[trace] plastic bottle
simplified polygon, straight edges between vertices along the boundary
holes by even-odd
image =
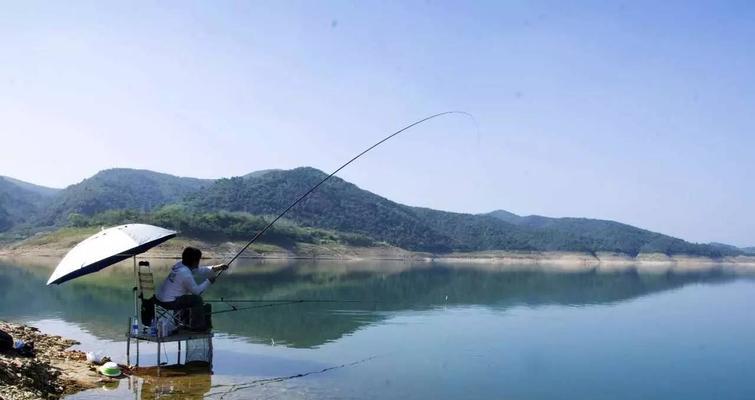
[[[138,336],[139,334],[139,330],[138,319],[135,315],[132,320],[132,333],[134,336]]]

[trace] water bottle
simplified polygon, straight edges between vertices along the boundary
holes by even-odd
[[[132,333],[134,336],[138,336],[139,334],[139,330],[138,319],[135,315],[132,320]]]
[[[150,333],[149,331],[150,336],[157,336],[158,332],[158,319],[156,318],[154,318],[152,323],[150,327]]]

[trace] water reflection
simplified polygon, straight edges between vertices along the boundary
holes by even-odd
[[[390,263],[314,263],[310,262],[266,263],[249,262],[235,268],[205,294],[205,298],[306,299],[351,299],[361,303],[309,303],[284,305],[216,315],[214,323],[216,330],[257,343],[272,343],[298,348],[312,348],[343,337],[398,312],[449,306],[478,305],[500,310],[519,305],[534,306],[555,304],[576,306],[616,302],[697,283],[721,283],[737,278],[733,272],[717,268],[688,272],[640,273],[633,269],[609,273],[592,270],[555,272],[546,268]],[[0,262],[0,317],[7,319],[39,319],[56,317],[79,325],[101,338],[120,339],[127,328],[127,319],[132,311],[132,277],[129,265],[118,266],[59,286],[47,287],[45,282],[50,270],[49,265],[7,261]],[[170,262],[157,262],[156,280],[166,276]],[[215,304],[215,310],[224,308],[224,304]]]
[[[207,370],[207,366],[183,366],[179,367],[162,367],[158,378],[155,368],[141,370],[138,377],[131,377],[130,386],[136,398],[143,400],[158,399],[168,400],[173,399],[200,400],[212,389],[212,376]]]

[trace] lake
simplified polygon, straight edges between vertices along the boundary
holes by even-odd
[[[128,378],[115,385],[74,394],[68,399],[235,399],[258,398],[323,399],[703,399],[755,399],[755,312],[755,276],[722,268],[684,272],[640,273],[634,270],[603,272],[588,270],[565,272],[544,267],[518,266],[412,264],[397,262],[243,262],[222,278],[203,296],[207,299],[326,299],[359,300],[352,303],[307,303],[271,306],[215,315],[214,361],[212,374],[199,374],[184,378]],[[55,287],[44,286],[53,262],[11,261],[0,261],[0,318],[34,325],[46,332],[81,340],[80,350],[102,350],[117,361],[125,362],[125,332],[133,307],[131,292],[133,281],[128,263]],[[142,363],[155,363],[154,345],[142,347]],[[165,260],[154,267],[159,281],[167,274],[169,263]],[[175,362],[175,348],[167,347],[169,362]],[[216,302],[215,311],[228,307]]]

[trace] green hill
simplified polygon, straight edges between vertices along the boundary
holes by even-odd
[[[731,245],[720,243],[713,242],[708,245],[724,250],[728,252],[734,253],[738,252],[747,255],[755,255],[755,247],[739,247]]]
[[[586,247],[595,251],[608,251],[636,255],[640,253],[654,253],[703,255],[707,256],[726,255],[732,255],[740,253],[737,248],[728,248],[703,244],[696,244],[687,242],[680,239],[642,229],[613,221],[583,218],[553,218],[534,215],[524,217],[502,210],[499,210],[486,214],[510,223],[540,231],[557,232],[572,238],[577,238]]]
[[[479,215],[447,212],[399,204],[334,177],[287,214],[285,219],[265,239],[279,243],[341,243],[366,245],[383,242],[409,250],[434,252],[502,250],[547,251],[614,252],[635,256],[641,253],[685,254],[714,257],[743,254],[743,250],[731,246],[698,244],[612,221],[581,218],[553,218],[538,216],[521,216],[501,210]],[[243,239],[250,237],[269,220],[325,176],[323,171],[304,167],[290,170],[264,170],[237,177],[212,180],[179,177],[145,170],[113,169],[102,171],[90,178],[59,191],[41,189],[29,184],[19,184],[12,180],[0,179],[0,231],[17,231],[23,226],[30,232],[41,227],[113,225],[120,223],[141,221],[175,228],[187,234],[220,239],[228,238]]]
[[[671,254],[687,254],[717,257],[727,254],[735,254],[712,246],[689,243],[679,239],[611,221],[571,218],[521,217],[501,211],[485,215],[454,213],[402,205],[361,189],[338,178],[333,178],[286,216],[299,224],[360,234],[410,250],[437,252],[495,250],[617,252],[633,255],[652,252]],[[324,177],[324,173],[312,168],[298,168],[287,171],[269,171],[262,175],[218,180],[213,185],[188,197],[186,201],[187,206],[199,212],[226,210],[265,215],[275,214]]]
[[[335,176],[287,214],[287,218],[303,225],[364,235],[411,250],[444,251],[451,250],[453,241],[432,229],[419,217],[415,215],[412,208],[396,203],[364,190]],[[225,210],[262,215],[273,215],[278,213],[326,175],[322,172],[312,168],[297,168],[289,171],[274,170],[258,175],[217,180],[213,185],[188,197],[186,203],[191,209],[202,212]]]
[[[16,179],[9,177],[4,176],[0,176],[0,180],[4,180],[13,184],[19,187],[28,191],[33,192],[42,196],[46,197],[50,197],[54,196],[59,193],[62,189],[48,187],[37,185]]]
[[[5,231],[16,225],[25,224],[41,212],[48,205],[55,193],[56,189],[46,188],[10,178],[4,177],[0,177],[0,232]]]
[[[71,214],[90,216],[109,210],[127,210],[150,211],[170,203],[178,202],[189,194],[197,191],[210,184],[212,180],[178,177],[146,170],[124,169],[110,169],[99,172],[92,177],[64,189],[57,194],[46,211],[38,218],[38,223],[44,225],[64,224]]]

